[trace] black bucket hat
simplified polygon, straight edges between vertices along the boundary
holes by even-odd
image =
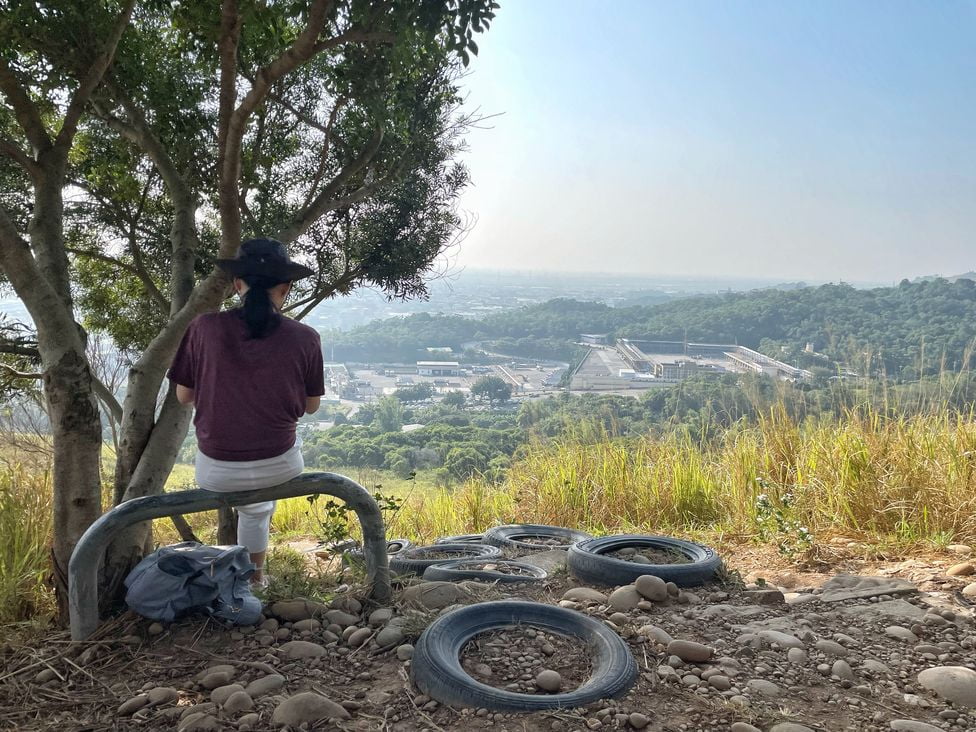
[[[288,282],[304,278],[315,274],[314,270],[291,260],[284,245],[276,240],[264,238],[256,238],[244,242],[241,246],[237,257],[233,259],[217,259],[216,263],[220,268],[236,277],[243,277],[259,275],[284,282]]]

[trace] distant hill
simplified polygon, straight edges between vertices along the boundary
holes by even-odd
[[[427,346],[451,346],[458,350],[472,341],[509,343],[515,349],[502,352],[551,358],[566,351],[581,333],[606,333],[613,337],[646,338],[721,343],[738,343],[802,366],[825,365],[804,350],[811,343],[814,350],[863,373],[880,373],[908,379],[945,370],[957,371],[968,367],[969,355],[976,343],[976,280],[961,278],[953,282],[940,278],[913,283],[906,281],[895,287],[859,289],[845,283],[790,289],[769,289],[682,298],[655,305],[619,307],[570,299],[559,299],[493,314],[477,320],[456,316],[417,315],[372,323],[348,332],[331,334],[337,359],[350,360],[412,359]]]
[[[949,282],[955,282],[961,279],[970,280],[976,282],[976,271],[967,271],[969,272],[949,277],[943,277],[939,275],[932,275],[915,278],[912,282],[927,282],[940,279],[943,279]]]

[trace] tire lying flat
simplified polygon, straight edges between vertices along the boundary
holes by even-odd
[[[539,603],[512,601],[500,601],[470,605],[440,617],[427,628],[416,643],[411,663],[411,674],[415,685],[426,695],[442,703],[458,708],[481,708],[505,712],[530,712],[547,709],[577,707],[602,699],[620,697],[631,688],[638,675],[637,665],[625,641],[604,624],[575,611]],[[464,671],[459,656],[465,644],[479,633],[519,626],[526,625],[546,631],[581,640],[588,645],[594,672],[585,683],[573,691],[555,694],[524,694],[496,688],[477,681]]]
[[[343,563],[347,565],[352,564],[363,563],[365,559],[362,548],[358,544],[355,548],[342,552],[342,557]],[[412,543],[407,539],[392,539],[387,541],[387,554],[390,557],[412,547]]]
[[[423,575],[425,570],[429,567],[436,564],[453,561],[459,558],[466,559],[489,559],[501,556],[501,551],[498,547],[482,544],[458,543],[456,544],[443,544],[419,547],[412,547],[390,556],[389,568],[393,574],[402,575],[412,574]],[[445,552],[449,552],[458,556],[449,558],[430,556]]]
[[[549,575],[544,569],[528,563],[502,559],[498,560],[487,560],[479,558],[473,558],[442,562],[431,566],[424,571],[423,579],[430,581],[443,581],[456,582],[468,580],[506,584],[544,581]],[[474,569],[470,567],[486,563],[486,561],[519,569],[523,574],[510,574],[502,572],[484,569]]]
[[[407,539],[400,538],[402,539],[392,539],[387,541],[387,551],[388,555],[392,556],[412,547],[414,545]]]
[[[482,544],[486,543],[483,534],[467,534],[463,535],[441,537],[434,542],[435,545],[444,544],[471,543],[478,544]]]
[[[642,535],[618,535],[591,539],[577,543],[568,550],[567,565],[571,574],[582,582],[606,586],[619,586],[633,583],[640,575],[653,575],[682,587],[699,586],[712,580],[722,561],[712,549],[695,543],[664,536]],[[640,564],[604,555],[625,548],[651,548],[680,554],[689,559],[689,563],[661,564]]]
[[[494,527],[485,532],[484,537],[485,543],[511,550],[512,549],[525,552],[539,552],[555,549],[567,549],[576,542],[591,538],[590,534],[580,531],[563,527],[528,524],[515,524]],[[550,539],[558,540],[558,544],[549,545],[531,542],[529,538]]]

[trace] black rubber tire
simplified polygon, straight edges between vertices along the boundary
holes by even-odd
[[[424,558],[432,553],[448,551],[462,555],[462,558],[489,558],[501,556],[501,550],[497,547],[480,544],[459,544],[445,544],[410,548],[402,551],[390,557],[389,566],[391,573],[398,575],[404,575],[411,574],[422,575],[429,566],[440,563],[454,561],[454,559],[436,558]]]
[[[442,537],[436,540],[433,544],[449,544],[464,543],[483,544],[485,543],[483,534],[467,534],[463,535]]]
[[[467,569],[467,566],[486,563],[484,559],[475,558],[449,561],[433,565],[427,568],[423,575],[423,580],[456,582],[470,580],[507,584],[544,581],[548,576],[546,570],[528,563],[502,559],[495,563],[517,567],[531,574],[514,575],[488,570]]]
[[[413,543],[407,539],[401,538],[396,539],[387,540],[387,552],[390,557],[412,547]]]
[[[590,534],[573,529],[553,526],[528,524],[515,524],[494,527],[485,532],[484,537],[485,543],[498,546],[504,549],[515,549],[521,551],[541,552],[556,549],[567,549],[576,542],[591,538]],[[536,537],[561,539],[564,543],[559,545],[551,546],[541,545],[521,540],[524,537]]]
[[[393,539],[387,541],[387,551],[388,557],[392,557],[413,546],[412,542],[406,539]],[[342,552],[343,564],[347,566],[354,563],[362,564],[365,560],[363,551],[361,547]]]
[[[722,562],[714,550],[695,543],[664,536],[642,535],[616,535],[585,540],[574,545],[568,552],[567,561],[569,572],[581,582],[606,586],[618,586],[630,584],[643,575],[654,575],[667,582],[673,582],[680,587],[694,587],[712,581]],[[681,553],[692,561],[682,564],[639,564],[603,555],[628,547],[648,547]]]
[[[411,663],[411,677],[419,690],[434,700],[458,708],[482,708],[503,712],[532,712],[546,709],[579,707],[601,699],[623,696],[637,679],[638,667],[625,641],[603,623],[575,611],[539,603],[512,601],[497,601],[466,606],[440,617],[428,626],[415,645]],[[573,691],[555,694],[524,694],[491,687],[474,679],[462,668],[459,657],[465,643],[482,632],[524,625],[584,641],[588,644],[593,664],[593,673],[590,679]]]

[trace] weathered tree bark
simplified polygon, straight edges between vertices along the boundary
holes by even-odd
[[[218,510],[218,527],[217,540],[219,545],[232,545],[237,544],[237,520],[236,511],[231,508],[222,508]]]
[[[101,512],[101,484],[100,480],[101,426],[93,376],[85,353],[85,334],[74,318],[63,226],[63,194],[68,158],[80,120],[90,98],[111,63],[134,6],[134,0],[129,0],[118,16],[112,30],[71,95],[57,133],[50,135],[38,108],[7,61],[0,62],[0,87],[33,149],[24,166],[34,186],[33,210],[27,233],[30,244],[22,238],[4,211],[0,213],[0,265],[34,320],[44,376],[43,380],[53,438],[54,537],[53,542],[54,573],[62,620],[67,620],[67,564],[80,536]]]

